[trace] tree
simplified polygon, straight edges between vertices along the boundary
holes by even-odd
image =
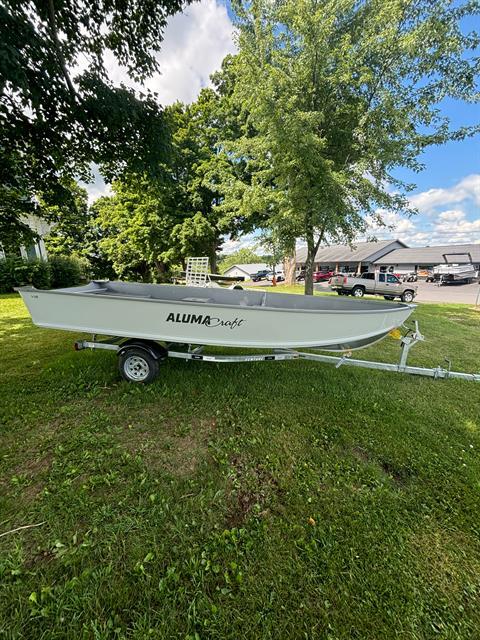
[[[248,183],[237,187],[237,209],[246,216],[263,206],[267,219],[264,225],[280,235],[283,229],[288,239],[301,238],[307,245],[305,293],[312,294],[314,257],[321,242],[340,241],[351,242],[367,228],[367,216],[382,223],[382,210],[411,213],[405,194],[414,186],[393,177],[396,166],[420,171],[419,154],[430,145],[458,139],[478,131],[476,127],[453,129],[437,107],[445,97],[470,101],[478,99],[476,76],[480,62],[471,54],[480,41],[477,33],[462,34],[459,20],[476,12],[474,3],[455,5],[447,0],[294,0],[241,2],[235,2],[240,35],[235,89],[236,102],[248,113],[241,137],[230,144],[231,153],[250,166],[251,175]]]
[[[92,207],[94,217],[92,223],[98,230],[97,244],[99,253],[107,258],[117,275],[123,278],[133,278],[147,281],[163,279],[167,268],[165,259],[170,249],[170,236],[177,219],[174,209],[168,210],[162,191],[162,186],[152,184],[150,180],[131,175],[128,180],[112,183],[113,196],[99,198]]]
[[[0,9],[0,231],[29,233],[22,223],[22,215],[31,211],[36,194],[41,192],[47,206],[61,204],[69,195],[63,183],[77,175],[87,180],[90,175],[90,162],[101,164],[104,175],[110,180],[127,170],[131,172],[155,171],[166,155],[165,130],[160,107],[152,93],[138,95],[123,86],[115,87],[109,82],[105,62],[105,54],[111,54],[133,79],[141,82],[159,68],[155,54],[160,50],[163,31],[168,17],[188,4],[189,0],[161,0],[121,2],[110,0],[81,0],[77,2],[58,0],[5,0]],[[74,71],[86,62],[88,66],[83,72]]]
[[[222,274],[232,266],[236,264],[252,264],[264,262],[263,256],[260,256],[251,249],[247,248],[242,248],[230,254],[221,257],[219,264],[219,270]]]
[[[40,206],[42,210],[42,215],[52,223],[52,229],[45,239],[46,248],[49,255],[69,256],[73,254],[82,255],[89,228],[89,220],[88,195],[86,189],[82,188],[74,180],[68,180],[62,185],[71,193],[71,198],[65,203],[48,206],[43,204],[40,197]]]

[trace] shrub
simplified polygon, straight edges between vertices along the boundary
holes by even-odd
[[[36,260],[28,260],[10,257],[0,260],[0,293],[8,293],[13,291],[14,287],[32,285],[40,289],[55,288],[73,286],[80,283],[82,278],[81,266],[78,260],[71,258],[63,258],[55,257],[48,261]]]
[[[82,281],[82,270],[80,261],[75,258],[69,258],[58,256],[50,258],[49,262],[51,274],[51,288],[59,288],[77,285]]]
[[[0,293],[7,293],[12,291],[14,286],[16,286],[15,271],[15,260],[11,258],[5,259],[0,259]]]

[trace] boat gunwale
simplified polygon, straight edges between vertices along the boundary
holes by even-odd
[[[276,312],[319,314],[354,314],[397,313],[408,308],[416,309],[417,305],[412,303],[406,303],[402,302],[396,303],[394,307],[387,307],[387,304],[380,301],[368,301],[378,303],[379,309],[352,309],[348,310],[334,309],[291,309],[280,307],[273,307],[265,305],[241,305],[225,304],[214,302],[198,302],[186,300],[170,300],[141,296],[123,295],[112,293],[104,294],[93,291],[68,291],[64,290],[38,289],[32,286],[16,287],[15,290],[21,293],[35,292],[37,294],[47,294],[106,299],[141,301],[141,302],[188,306],[197,306],[200,308],[212,307],[231,310],[236,309],[240,311],[249,310],[258,310]],[[286,295],[296,295],[294,294],[283,294]]]

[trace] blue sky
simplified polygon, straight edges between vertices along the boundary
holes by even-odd
[[[385,219],[394,229],[372,230],[377,237],[398,237],[411,246],[457,242],[480,242],[480,134],[473,138],[428,149],[420,158],[425,167],[423,171],[417,174],[400,169],[395,172],[397,176],[417,185],[410,199],[420,213],[408,220],[385,212]],[[179,99],[185,102],[193,101],[202,87],[208,85],[210,74],[219,68],[224,56],[235,51],[229,0],[202,0],[186,8],[185,14],[178,14],[169,20],[159,61],[163,73],[148,80],[147,86],[158,93],[162,102],[167,104]],[[454,127],[480,121],[480,105],[465,104],[447,99],[442,105],[442,112],[449,117]],[[108,63],[111,78],[115,83],[124,82],[131,86],[135,86],[123,70],[111,59]],[[97,173],[95,183],[87,186],[91,200],[109,191]],[[238,242],[227,242],[224,248],[228,251],[255,243],[255,237],[249,236]],[[463,21],[462,27],[466,30],[480,29],[480,21],[469,18]]]

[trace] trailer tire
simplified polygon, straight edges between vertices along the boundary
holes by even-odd
[[[363,297],[365,293],[365,289],[363,287],[359,286],[355,286],[352,291],[352,295],[355,297]]]
[[[158,376],[159,370],[159,360],[153,357],[147,350],[140,347],[130,347],[123,350],[119,355],[119,359],[118,363],[120,374],[125,381],[133,383],[149,384]]]
[[[409,303],[413,301],[414,297],[414,292],[410,290],[405,290],[407,291],[404,291],[401,297],[402,302]]]

